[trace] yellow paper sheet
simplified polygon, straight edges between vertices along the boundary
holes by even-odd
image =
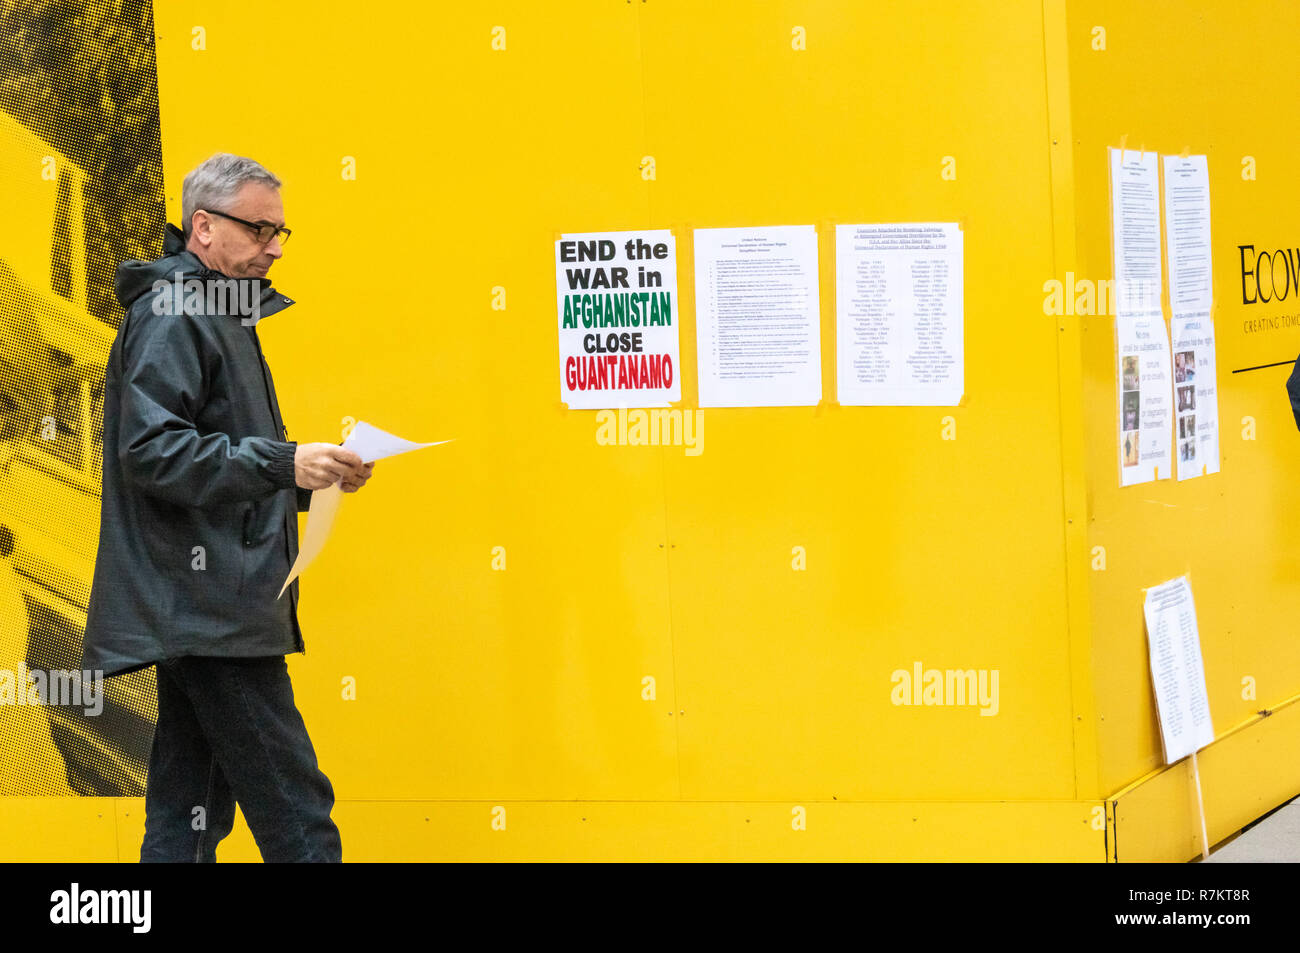
[[[323,490],[313,491],[305,530],[297,558],[277,597],[277,600],[292,582],[319,554],[323,549],[330,532],[343,496],[343,491],[340,484],[334,484]]]
[[[313,491],[308,513],[307,523],[300,546],[299,553],[277,597],[281,597],[292,581],[304,572],[324,548],[343,497],[342,484],[335,484],[325,489]],[[360,420],[356,423],[342,446],[357,453],[366,464],[383,458],[451,442],[447,440],[428,443],[409,442]]]

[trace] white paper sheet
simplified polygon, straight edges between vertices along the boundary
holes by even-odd
[[[322,551],[329,536],[344,494],[340,481],[322,490],[313,491],[306,526],[300,543],[298,555],[277,597],[281,597],[292,581],[304,572]],[[361,421],[356,423],[343,442],[343,448],[355,452],[366,463],[420,449],[452,442],[448,440],[416,444]]]
[[[429,443],[415,443],[386,432],[362,421],[356,423],[342,445],[344,449],[357,453],[365,463],[404,453],[445,443],[451,441],[440,441]]]
[[[1195,608],[1189,581],[1184,575],[1145,591],[1144,607],[1152,681],[1155,692],[1165,764],[1172,764],[1215,740],[1206,687]]]
[[[1115,287],[1117,362],[1118,450],[1121,486],[1172,477],[1173,390],[1169,338],[1160,303],[1161,264],[1159,171],[1157,154],[1109,149],[1113,264]]]
[[[963,234],[957,223],[918,223],[836,226],[837,392],[840,405],[958,405],[964,393],[964,271]]]
[[[817,234],[813,225],[740,228],[698,229],[694,231],[695,283],[700,407],[715,407],[816,405],[822,397]]]
[[[1163,156],[1166,247],[1168,259],[1176,423],[1175,428],[1175,458],[1179,481],[1220,471],[1215,332],[1213,321],[1213,285],[1210,222],[1210,193],[1207,156]]]

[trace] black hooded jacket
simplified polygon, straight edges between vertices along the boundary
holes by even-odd
[[[287,440],[269,368],[262,355],[255,322],[223,306],[209,309],[207,294],[184,298],[185,290],[226,279],[185,249],[181,231],[168,224],[163,256],[154,262],[127,261],[118,266],[114,290],[126,312],[111,349],[105,374],[101,527],[85,630],[83,668],[109,675],[133,671],[162,659],[190,656],[249,657],[306,651],[297,619],[298,581],[276,598],[298,550],[297,513],[308,508],[311,493],[295,486],[295,442]],[[264,278],[250,291],[260,294],[260,319],[293,304]],[[176,314],[175,302],[191,302]]]

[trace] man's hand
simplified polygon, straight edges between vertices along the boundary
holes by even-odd
[[[295,479],[298,486],[310,490],[321,490],[342,481],[345,491],[353,492],[366,482],[374,464],[363,464],[359,455],[338,445],[326,443],[298,444],[295,455]]]
[[[365,464],[349,478],[345,478],[342,484],[343,491],[350,493],[355,492],[365,485],[373,472],[374,462]]]

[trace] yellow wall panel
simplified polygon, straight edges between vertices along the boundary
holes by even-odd
[[[609,227],[645,215],[636,154],[618,149],[641,134],[636,83],[604,82],[636,63],[635,13],[594,2],[571,11],[581,28],[525,3],[486,19],[471,11],[414,7],[398,31],[391,17],[301,17],[286,7],[251,21],[236,8],[158,10],[165,161],[173,203],[184,171],[215,150],[251,153],[282,177],[287,218],[296,235],[273,279],[299,303],[260,329],[292,439],[337,439],[344,414],[420,440],[457,438],[450,446],[377,466],[373,492],[348,500],[329,550],[311,573],[301,611],[309,655],[293,665],[298,697],[322,761],[341,797],[480,797],[505,789],[520,797],[675,797],[677,791],[670,706],[641,701],[641,677],[654,674],[661,700],[673,694],[659,463],[651,455],[610,452],[596,444],[591,414],[567,414],[559,404],[555,356],[553,229]],[[264,109],[272,127],[213,125],[209,112],[191,108],[184,90],[211,82],[251,60],[276,64]],[[207,50],[190,49],[191,23],[207,26]],[[506,24],[506,52],[491,51],[491,26]],[[342,701],[341,680],[356,678],[357,701]],[[495,286],[507,288],[507,310],[491,310]],[[506,571],[492,571],[494,547],[504,547]],[[341,175],[348,155],[357,161],[355,182]]]
[[[1054,324],[1038,309],[1040,276],[1051,269],[1050,177],[1042,140],[1046,119],[1041,14],[1038,4],[944,5],[942,18],[892,16],[868,5],[708,7],[669,2],[644,7],[643,47],[673,54],[644,57],[648,145],[658,161],[650,224],[679,228],[679,258],[691,261],[690,228],[812,223],[819,226],[824,403],[818,408],[705,409],[705,453],[665,450],[674,643],[680,697],[683,797],[785,797],[800,789],[849,798],[1071,797],[1074,786],[1064,608],[1064,560]],[[843,408],[835,402],[834,223],[960,220],[965,230],[966,397],[959,408]],[[928,667],[1000,670],[1001,709],[995,718],[971,710],[892,705],[890,674],[917,661]],[[683,363],[695,367],[693,297],[685,303]],[[808,52],[790,50],[791,23],[806,27]],[[807,572],[790,569],[795,545],[807,550]],[[956,180],[940,177],[945,155],[956,159]],[[947,416],[954,418],[957,440],[941,439]]]
[[[1251,821],[1293,799],[1300,784],[1300,709],[1294,697],[1267,716],[1257,716],[1231,731],[1220,733],[1215,743],[1198,753],[1208,841],[1212,846],[1237,832]],[[1201,856],[1201,830],[1190,758],[1135,783],[1116,795],[1114,803],[1114,848],[1119,862],[1179,862]]]
[[[1188,573],[1195,597],[1210,705],[1219,737],[1258,710],[1274,706],[1300,689],[1300,653],[1291,622],[1300,593],[1300,519],[1292,487],[1300,465],[1300,441],[1284,387],[1290,365],[1234,374],[1232,370],[1294,359],[1300,347],[1297,329],[1247,331],[1247,320],[1296,312],[1295,300],[1246,306],[1242,301],[1240,243],[1271,250],[1300,243],[1286,210],[1295,206],[1300,170],[1294,131],[1268,110],[1279,79],[1293,71],[1295,49],[1289,42],[1263,43],[1260,35],[1290,39],[1300,30],[1300,9],[1290,3],[1142,4],[1088,2],[1068,4],[1079,275],[1094,280],[1112,277],[1106,146],[1121,144],[1167,154],[1207,154],[1209,165],[1222,472],[1184,482],[1166,481],[1120,489],[1117,476],[1114,331],[1110,316],[1081,317],[1090,500],[1090,544],[1105,547],[1107,569],[1091,574],[1095,675],[1103,790],[1112,792],[1162,764],[1142,620],[1142,588]],[[1254,157],[1259,171],[1256,180],[1242,179],[1243,158]],[[1092,50],[1093,27],[1106,28],[1106,50]],[[1246,676],[1256,681],[1256,698],[1241,697]],[[1256,439],[1242,439],[1247,416],[1255,421]]]

